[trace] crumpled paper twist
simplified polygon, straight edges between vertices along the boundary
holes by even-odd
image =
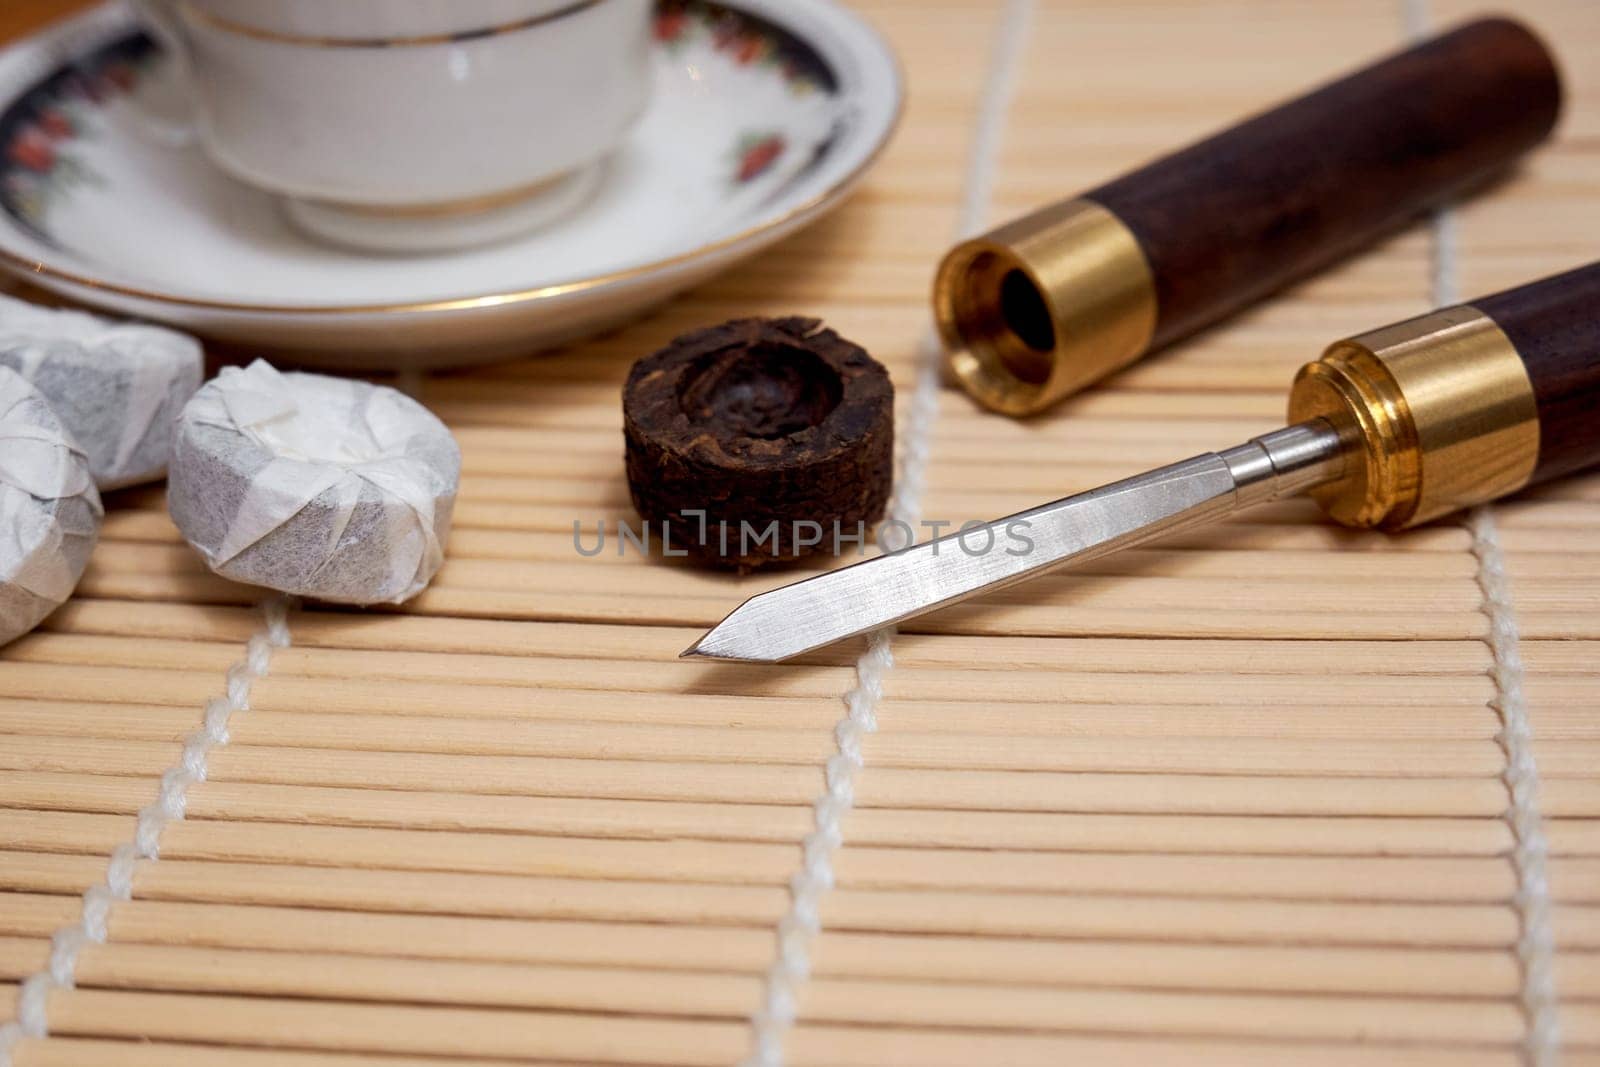
[[[103,491],[158,479],[166,473],[175,417],[199,386],[203,376],[203,351],[198,342],[183,333],[145,324],[116,322],[80,311],[51,309],[0,295],[0,364],[18,372],[39,390],[86,455],[97,486]]]
[[[441,565],[460,471],[460,453],[446,426],[419,404],[393,389],[362,382],[301,373],[282,373],[260,360],[245,368],[227,368],[195,394],[179,416],[168,488],[169,511],[182,533],[218,575],[303,596],[344,603],[402,602],[423,589]]]
[[[104,511],[85,456],[41,394],[18,374],[0,366],[0,645],[27,632],[69,597],[79,581],[98,536]]]

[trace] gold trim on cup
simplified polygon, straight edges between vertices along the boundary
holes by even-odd
[[[516,33],[544,24],[560,20],[600,4],[606,0],[576,0],[558,9],[505,24],[449,33],[400,37],[372,38],[318,36],[271,30],[235,21],[199,7],[189,0],[181,0],[177,7],[182,18],[217,31],[273,43],[322,48],[387,48],[428,46],[461,42]]]

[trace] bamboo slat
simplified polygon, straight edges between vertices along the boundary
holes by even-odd
[[[457,433],[465,470],[445,570],[405,607],[364,612],[306,604],[183,806],[76,968],[76,988],[48,995],[49,1038],[17,1045],[15,1066],[216,1064],[220,1067],[483,1067],[494,1062],[725,1065],[744,1057],[826,778],[861,648],[841,645],[781,668],[679,662],[675,655],[742,598],[817,568],[737,578],[616,549],[616,523],[634,522],[621,469],[619,388],[631,361],[685,330],[737,315],[814,313],[875,352],[897,382],[899,438],[911,428],[930,268],[955,228],[999,6],[968,0],[859,0],[904,56],[912,94],[897,141],[842,211],[630,326],[548,357],[422,378],[417,392]],[[785,1053],[794,1067],[975,1064],[1506,1066],[1524,1062],[1518,913],[1497,693],[1471,533],[1455,520],[1397,536],[1341,531],[1291,500],[913,622],[898,636],[838,849]],[[0,1023],[124,842],[257,630],[261,592],[210,576],[167,519],[162,488],[110,493],[103,538],[74,600],[0,657]],[[1402,0],[1309,5],[1040,0],[1031,15],[986,214],[997,220],[1114,174],[1402,41]],[[1333,339],[1425,310],[1438,249],[1427,227],[1418,225],[1026,423],[988,415],[946,388],[933,411],[923,515],[944,520],[993,517],[1277,426],[1292,373]],[[1555,970],[1567,1065],[1600,1065],[1600,474],[1545,485],[1493,509],[1513,591],[1549,852]],[[1600,245],[1600,27],[1587,0],[1532,0],[1519,10],[1559,51],[1569,99],[1556,141],[1456,213],[1456,270],[1465,297],[1581,263]],[[0,10],[0,40],[41,23],[67,0],[20,0]],[[575,521],[587,546],[602,519],[612,536],[594,559],[574,547]],[[1436,0],[1437,24],[1468,15],[1466,0]]]
[[[1391,1046],[1320,1046],[1297,1043],[1142,1040],[1134,1042],[1059,1035],[990,1034],[980,1035],[940,1034],[913,1041],[905,1031],[861,1032],[859,1028],[817,1028],[799,1034],[790,1058],[796,1063],[867,1067],[891,1064],[927,1064],[931,1067],[961,1067],[981,1055],[1003,1056],[1008,1063],[1026,1065],[1085,1060],[1112,1065],[1186,1064],[1252,1067],[1283,1062],[1285,1058],[1313,1067],[1335,1064],[1376,1064],[1390,1062],[1401,1050]],[[35,1067],[108,1064],[117,1067],[161,1067],[199,1054],[220,1067],[365,1067],[375,1062],[368,1056],[303,1051],[281,1052],[164,1043],[62,1038],[48,1042],[23,1044],[21,1063]],[[1475,1067],[1506,1062],[1504,1052],[1462,1049],[1436,1050],[1404,1048],[1407,1061],[1423,1066]],[[386,1056],[380,1062],[393,1067],[419,1067],[437,1060]],[[505,1061],[453,1058],[449,1062],[460,1067],[489,1067]],[[1597,1058],[1580,1053],[1569,1060],[1581,1067],[1593,1067]],[[545,1067],[571,1067],[553,1060],[544,1060]]]

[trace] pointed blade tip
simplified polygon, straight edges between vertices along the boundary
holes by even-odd
[[[718,650],[714,646],[713,638],[721,628],[721,623],[704,634],[691,645],[678,654],[678,659],[722,661],[737,660],[745,657]]]
[[[861,629],[824,627],[821,632],[799,635],[792,624],[795,619],[816,618],[817,610],[812,602],[795,602],[795,590],[834,580],[850,568],[844,568],[757,593],[746,600],[684,652],[679,657],[732,662],[774,664],[783,662],[868,631]],[[774,624],[774,615],[782,617],[782,623]]]
[[[782,657],[738,647],[738,635],[724,635],[721,641],[713,640],[724,627],[720,624],[705,634],[692,645],[680,653],[678,658],[685,659],[730,662],[763,663],[779,662]]]

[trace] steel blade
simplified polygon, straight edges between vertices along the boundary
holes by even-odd
[[[899,551],[763,593],[744,602],[682,655],[762,662],[779,661],[1031,578],[1050,569],[1097,558],[1172,531],[1210,522],[1242,506],[1320,483],[1343,469],[1340,438],[1321,420],[1269,434],[1223,453],[1209,453]],[[1013,534],[1020,530],[1032,546],[1025,548]]]

